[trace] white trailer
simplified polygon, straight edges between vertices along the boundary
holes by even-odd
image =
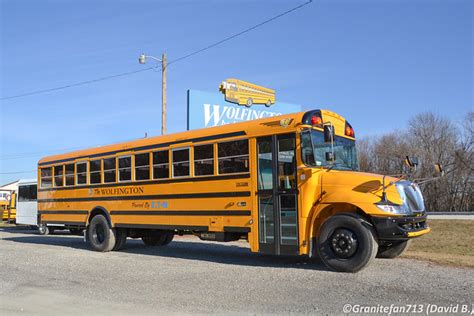
[[[27,180],[19,180],[18,185],[17,203],[16,218],[16,224],[35,226],[38,226],[38,218],[37,195],[37,179],[29,179]]]
[[[17,204],[16,217],[16,225],[28,225],[37,228],[41,235],[46,235],[53,232],[56,229],[67,229],[70,227],[65,227],[65,225],[52,225],[38,224],[38,216],[37,193],[37,179],[29,179],[27,180],[23,179],[18,182]],[[70,229],[72,233],[78,234],[82,231]]]

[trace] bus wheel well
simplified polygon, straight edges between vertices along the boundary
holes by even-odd
[[[103,215],[107,220],[111,228],[112,226],[112,222],[110,216],[108,212],[105,208],[101,207],[96,207],[91,211],[88,219],[87,224],[89,224],[93,218],[97,215]]]
[[[328,206],[321,210],[312,222],[311,227],[310,240],[311,244],[310,249],[310,257],[317,256],[316,238],[320,235],[319,234],[320,229],[325,221],[330,217],[334,215],[343,213],[352,216],[364,219],[369,225],[373,226],[370,216],[366,214],[363,210],[356,206],[352,204],[346,203],[336,203]]]

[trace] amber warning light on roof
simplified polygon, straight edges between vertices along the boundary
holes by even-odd
[[[250,107],[254,104],[262,104],[268,107],[272,106],[275,102],[275,90],[256,85],[242,80],[234,79],[228,79],[222,82],[218,90],[224,94],[226,102],[229,102]]]

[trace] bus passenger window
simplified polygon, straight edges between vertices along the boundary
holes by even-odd
[[[46,167],[48,168],[41,168],[41,188],[48,188],[52,187],[52,168],[50,167]]]
[[[207,175],[214,175],[214,155],[213,144],[197,146],[194,147],[194,176]]]
[[[93,184],[102,183],[101,168],[101,160],[92,160],[94,161],[90,161],[90,183]]]
[[[77,163],[76,164],[76,183],[77,185],[86,184],[87,182],[87,162],[79,162]]]
[[[54,185],[55,187],[59,187],[63,186],[63,165],[59,165],[61,166],[55,166],[54,169]]]
[[[177,149],[172,151],[173,167],[172,173],[173,177],[180,177],[189,176],[190,174],[189,153],[189,148],[184,148],[186,149]]]
[[[65,167],[65,176],[66,186],[70,186],[74,185],[74,164],[66,164]]]
[[[136,154],[135,157],[135,180],[149,180],[150,178],[150,155],[149,153],[146,153],[142,154]]]
[[[108,159],[104,159],[104,183],[107,183],[116,182],[116,158],[106,158]]]
[[[131,156],[126,156],[128,157],[119,157],[119,161],[118,159],[119,165],[119,181],[130,181],[131,179]]]
[[[224,174],[245,172],[249,172],[249,157],[248,140],[237,140],[239,141],[234,141],[222,143],[218,143],[218,168],[219,174]]]
[[[168,151],[166,150],[167,151],[162,151],[154,152],[153,155],[153,179],[164,179],[169,178],[169,160]]]

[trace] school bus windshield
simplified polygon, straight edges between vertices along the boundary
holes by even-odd
[[[302,154],[303,162],[307,165],[313,167],[330,167],[335,170],[348,170],[359,171],[358,167],[357,154],[355,146],[355,141],[344,138],[339,136],[335,136],[334,143],[335,162],[333,163],[326,161],[326,152],[331,152],[331,143],[325,143],[323,133],[315,130],[306,130],[301,133]]]

